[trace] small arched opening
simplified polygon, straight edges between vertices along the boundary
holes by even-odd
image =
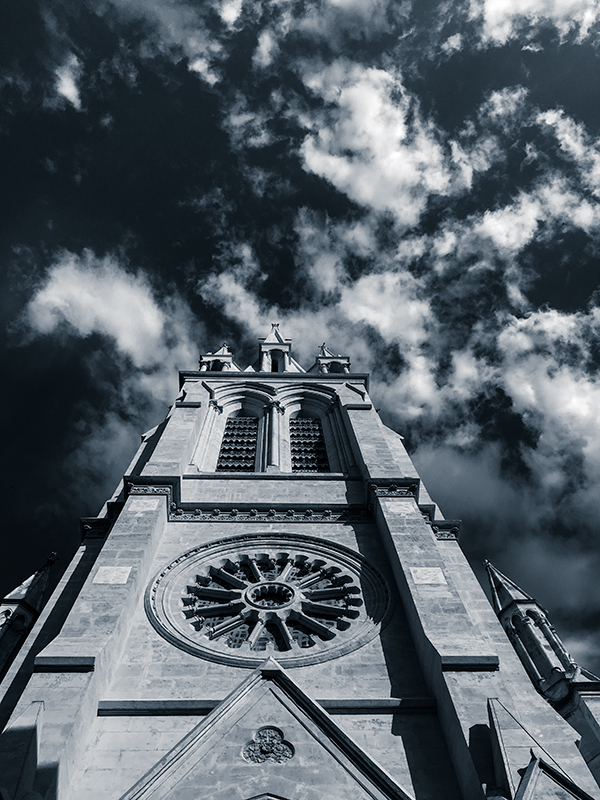
[[[284,354],[281,350],[277,349],[270,350],[271,362],[271,372],[278,373],[284,372],[285,369]]]

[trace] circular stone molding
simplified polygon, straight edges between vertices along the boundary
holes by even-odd
[[[342,546],[311,537],[268,533],[227,538],[195,548],[183,554],[161,571],[147,589],[145,603],[148,618],[157,631],[174,645],[194,655],[221,663],[252,668],[259,665],[271,654],[284,667],[309,665],[341,656],[365,644],[377,635],[390,610],[389,593],[385,580],[362,556]]]

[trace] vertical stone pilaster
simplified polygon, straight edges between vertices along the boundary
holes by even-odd
[[[35,659],[34,673],[20,699],[12,718],[18,716],[33,703],[43,701],[45,708],[43,735],[39,753],[38,776],[35,789],[43,796],[56,783],[56,797],[61,799],[67,796],[74,768],[86,748],[90,720],[95,717],[98,700],[110,680],[127,636],[135,607],[142,599],[156,548],[166,522],[168,495],[150,494],[155,487],[135,487],[148,494],[129,497],[59,635]]]
[[[267,472],[279,472],[281,463],[280,452],[280,416],[284,413],[284,409],[280,405],[279,401],[273,401],[269,407],[267,419],[268,429]]]

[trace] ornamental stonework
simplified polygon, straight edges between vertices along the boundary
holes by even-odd
[[[375,637],[390,611],[389,593],[385,580],[362,556],[342,546],[295,534],[274,534],[268,533],[228,538],[187,552],[164,568],[148,588],[145,602],[148,618],[157,631],[173,644],[194,655],[222,663],[250,667],[258,666],[270,654],[283,666],[302,666],[332,659],[358,648]]]
[[[247,743],[242,751],[242,755],[245,760],[254,763],[263,763],[267,762],[276,763],[284,763],[294,756],[294,749],[292,745],[284,739],[282,731],[275,727],[271,726],[266,726],[257,731],[253,740]]]

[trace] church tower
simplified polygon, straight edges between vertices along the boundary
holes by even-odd
[[[97,517],[82,519],[82,544],[0,687],[0,795],[3,800],[376,800],[600,799],[600,790],[577,745],[581,737],[534,687],[459,547],[456,521],[445,519],[427,492],[398,435],[382,423],[369,396],[369,375],[352,371],[351,359],[322,345],[308,370],[293,358],[292,343],[275,326],[259,343],[256,364],[243,368],[227,345],[201,356],[198,370],[180,373],[180,391],[165,420],[144,436],[118,490]]]

